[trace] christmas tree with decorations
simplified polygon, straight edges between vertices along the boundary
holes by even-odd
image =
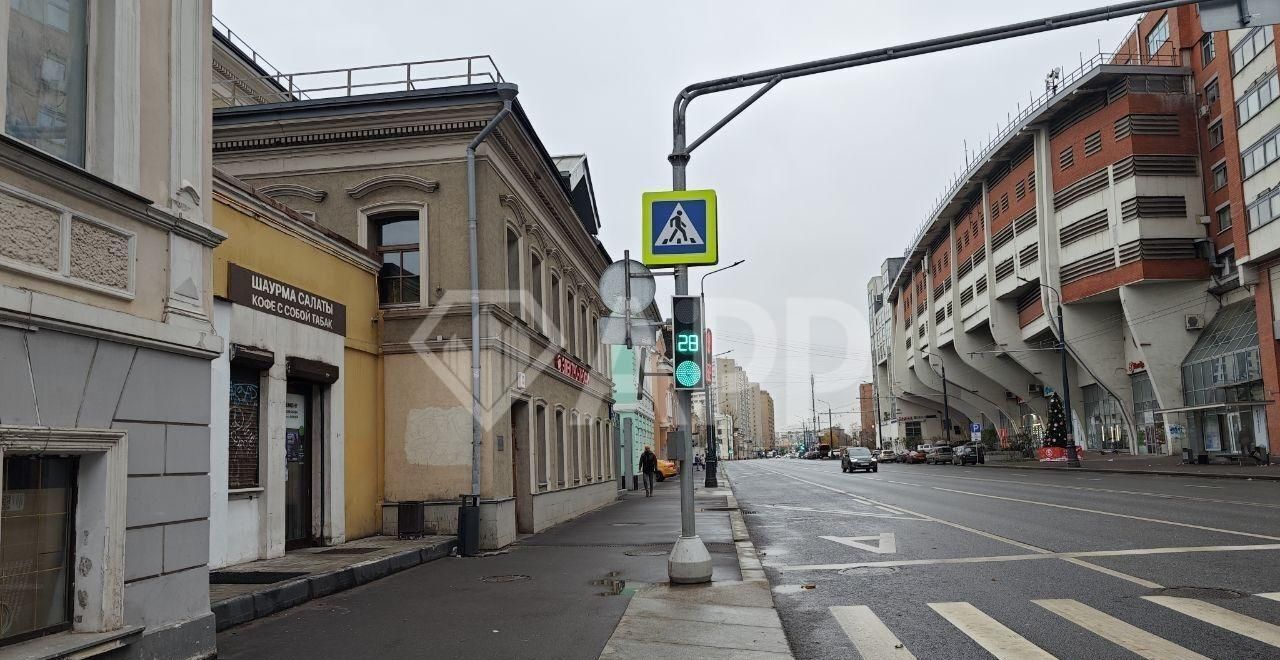
[[[1055,393],[1049,396],[1049,408],[1048,421],[1043,439],[1043,446],[1048,447],[1067,447],[1067,433],[1065,415],[1061,398]]]

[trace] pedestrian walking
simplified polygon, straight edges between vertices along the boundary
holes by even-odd
[[[640,457],[639,467],[643,475],[643,480],[646,497],[651,497],[657,470],[657,457],[647,445]]]

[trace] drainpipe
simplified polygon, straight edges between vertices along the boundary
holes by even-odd
[[[476,149],[512,111],[512,103],[518,91],[515,85],[505,85],[498,88],[498,93],[503,102],[503,107],[485,126],[466,147],[469,269],[470,273],[471,361],[472,428],[471,490],[459,512],[459,546],[464,556],[474,556],[478,551],[481,446],[482,446],[482,428],[480,328],[480,295],[477,226],[475,155]]]

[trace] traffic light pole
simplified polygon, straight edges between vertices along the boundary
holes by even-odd
[[[691,584],[711,582],[711,558],[702,540],[697,536],[694,515],[694,478],[692,472],[692,435],[691,394],[690,390],[676,390],[676,419],[682,458],[680,478],[681,510],[681,535],[673,547],[668,560],[668,572],[671,583]],[[669,157],[672,166],[673,190],[687,190],[685,172],[689,157],[684,148],[684,131],[681,125],[676,134],[677,153]],[[689,291],[689,274],[687,266],[678,266],[675,270],[675,295],[687,295]]]

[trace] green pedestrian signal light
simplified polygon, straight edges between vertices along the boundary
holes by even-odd
[[[676,390],[699,390],[704,388],[704,366],[705,356],[703,342],[703,323],[701,301],[699,296],[675,295],[672,300],[673,331],[672,336],[674,345],[673,358]]]

